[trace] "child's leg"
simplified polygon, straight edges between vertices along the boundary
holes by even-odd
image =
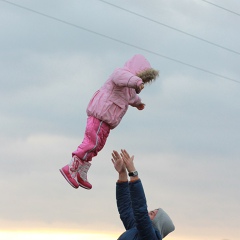
[[[75,188],[77,188],[80,186],[86,189],[91,189],[92,185],[88,182],[87,177],[87,173],[91,165],[90,161],[91,161],[93,157],[97,155],[100,150],[104,147],[105,143],[110,131],[110,126],[102,121],[93,117],[88,117],[87,122],[86,130],[85,131],[85,135],[82,143],[77,149],[77,150],[72,153],[72,159],[70,163],[60,169],[60,171],[69,184]]]
[[[104,122],[94,117],[88,117],[87,122],[87,124],[83,141],[78,147],[77,150],[72,153],[72,156],[76,155],[76,156],[82,160],[87,161],[91,161],[93,157],[97,155],[99,151],[103,148],[105,144],[110,131],[110,126]]]

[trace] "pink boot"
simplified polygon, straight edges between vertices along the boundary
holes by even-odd
[[[83,161],[80,160],[77,156],[73,156],[71,162],[62,168],[61,167],[60,171],[64,177],[67,181],[72,187],[77,188],[79,187],[79,182],[78,184],[77,177],[78,171],[81,165],[83,165]]]
[[[88,189],[88,190],[92,188],[92,185],[88,182],[87,177],[87,173],[91,165],[90,163],[86,161],[82,161],[83,163],[84,164],[80,165],[77,176],[77,180],[79,184],[79,186],[84,187],[82,188]]]

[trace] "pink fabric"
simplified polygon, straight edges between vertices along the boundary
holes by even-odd
[[[129,60],[125,64],[123,68],[119,68],[114,71],[110,76],[103,86],[94,94],[88,105],[87,110],[87,116],[93,116],[109,124],[111,129],[115,128],[120,122],[123,117],[127,111],[129,105],[136,107],[141,103],[141,99],[136,93],[135,88],[142,83],[142,79],[136,76],[137,73],[147,69],[151,68],[150,64],[144,56],[138,54],[134,56]]]
[[[110,126],[102,121],[93,117],[88,117],[87,122],[87,124],[83,141],[78,147],[77,150],[72,153],[72,156],[76,155],[77,156],[82,160],[89,161],[91,161],[93,157],[97,155],[99,151],[103,148],[105,144],[110,131]]]
[[[126,62],[123,68],[129,70],[131,73],[136,75],[138,73],[151,68],[151,66],[150,64],[145,57],[139,54],[136,55],[131,58],[131,59]]]

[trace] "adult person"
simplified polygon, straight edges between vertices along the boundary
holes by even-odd
[[[130,156],[126,150],[121,150],[120,154],[117,151],[113,150],[112,155],[112,161],[116,170],[119,174],[117,183],[116,184],[116,193],[117,205],[120,217],[126,230],[117,240],[161,240],[171,232],[174,231],[175,227],[172,221],[168,215],[163,209],[159,208],[148,212],[146,199],[143,187],[137,171],[134,165],[134,156]],[[130,181],[128,181],[128,176],[130,177]]]

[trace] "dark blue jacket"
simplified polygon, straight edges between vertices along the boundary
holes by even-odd
[[[144,190],[141,182],[142,181],[138,180],[134,182],[125,182],[116,184],[116,191],[117,205],[120,216],[126,230],[117,240],[162,240],[161,236],[158,230],[153,227],[152,222],[149,217],[148,212],[146,200]]]

